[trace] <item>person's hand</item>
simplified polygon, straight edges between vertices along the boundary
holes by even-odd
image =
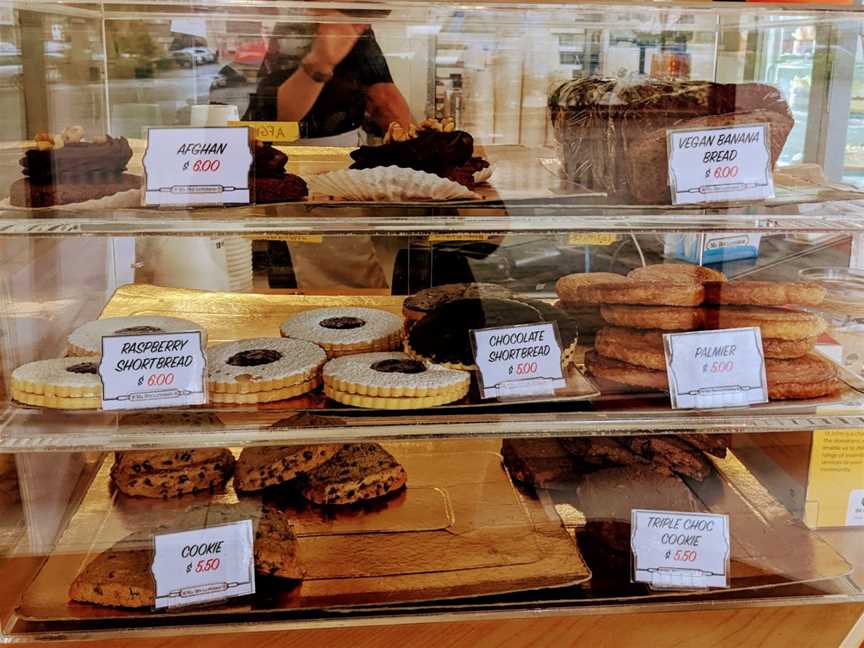
[[[304,59],[304,64],[309,65],[318,72],[325,74],[332,74],[334,69],[353,49],[358,39],[367,29],[369,25],[361,24],[343,24],[321,24],[316,37],[308,54]]]

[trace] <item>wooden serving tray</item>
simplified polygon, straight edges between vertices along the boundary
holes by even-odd
[[[466,441],[384,444],[405,467],[409,485],[403,493],[364,505],[327,510],[300,503],[280,488],[263,495],[272,503],[274,496],[297,524],[299,555],[308,575],[302,583],[259,577],[256,595],[224,606],[173,611],[172,615],[195,616],[242,612],[253,614],[290,609],[316,609],[415,602],[573,585],[587,581],[591,576],[571,535],[567,533],[556,514],[514,488],[500,460],[498,441]],[[151,611],[120,610],[68,601],[69,584],[91,559],[134,531],[150,530],[183,518],[187,526],[204,526],[207,505],[243,502],[248,506],[261,506],[262,496],[238,496],[230,483],[224,492],[163,500],[129,498],[110,489],[110,456],[99,466],[65,532],[29,587],[23,592],[17,612],[21,621],[55,623],[116,619],[127,621],[153,619]]]

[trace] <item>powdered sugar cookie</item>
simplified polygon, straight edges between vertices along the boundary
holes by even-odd
[[[11,389],[13,398],[22,403],[43,407],[70,409],[91,409],[99,407],[101,403],[102,385],[98,373],[99,358],[95,356],[86,356],[36,361],[17,368],[12,372]]]
[[[99,354],[103,351],[101,341],[104,336],[197,331],[202,332],[202,339],[205,344],[207,337],[206,330],[194,322],[179,318],[164,316],[132,316],[107,318],[91,321],[79,327],[67,337],[68,346],[67,355],[77,356]]]
[[[464,371],[455,370],[413,359],[404,353],[393,352],[389,353],[372,353],[347,356],[329,361],[324,368],[325,393],[334,400],[354,406],[393,409],[405,409],[438,405],[459,400],[466,395],[470,385],[470,374]]]
[[[383,310],[359,307],[335,307],[309,310],[293,316],[281,325],[280,330],[283,337],[313,342],[323,348],[329,358],[350,354],[378,351],[389,351],[400,347],[402,320],[399,316]]]
[[[213,402],[266,402],[295,396],[315,388],[319,383],[320,369],[326,359],[325,350],[309,342],[284,338],[251,338],[217,345],[206,350],[209,370],[208,383]]]

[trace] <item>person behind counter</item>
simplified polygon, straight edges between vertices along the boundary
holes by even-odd
[[[300,126],[301,140],[293,144],[320,146],[357,146],[360,142],[360,127],[371,122],[371,128],[383,135],[392,121],[408,127],[413,121],[407,102],[393,81],[387,62],[370,26],[345,22],[278,24],[270,39],[268,50],[259,73],[256,93],[252,95],[244,121],[297,121]],[[290,243],[289,248],[298,287],[305,291],[345,288],[386,288],[392,275],[399,240],[379,237],[329,237],[320,244]],[[323,10],[314,12],[316,17],[345,18],[346,12]]]

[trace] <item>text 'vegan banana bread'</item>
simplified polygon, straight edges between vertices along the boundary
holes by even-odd
[[[722,84],[704,81],[671,82],[652,80],[631,84],[611,79],[586,78],[568,81],[557,88],[549,98],[551,117],[562,163],[569,180],[608,194],[610,201],[622,203],[664,204],[669,202],[666,142],[666,128],[692,128],[763,123],[770,124],[772,166],[776,161],[795,122],[786,102],[776,88],[763,84]]]

